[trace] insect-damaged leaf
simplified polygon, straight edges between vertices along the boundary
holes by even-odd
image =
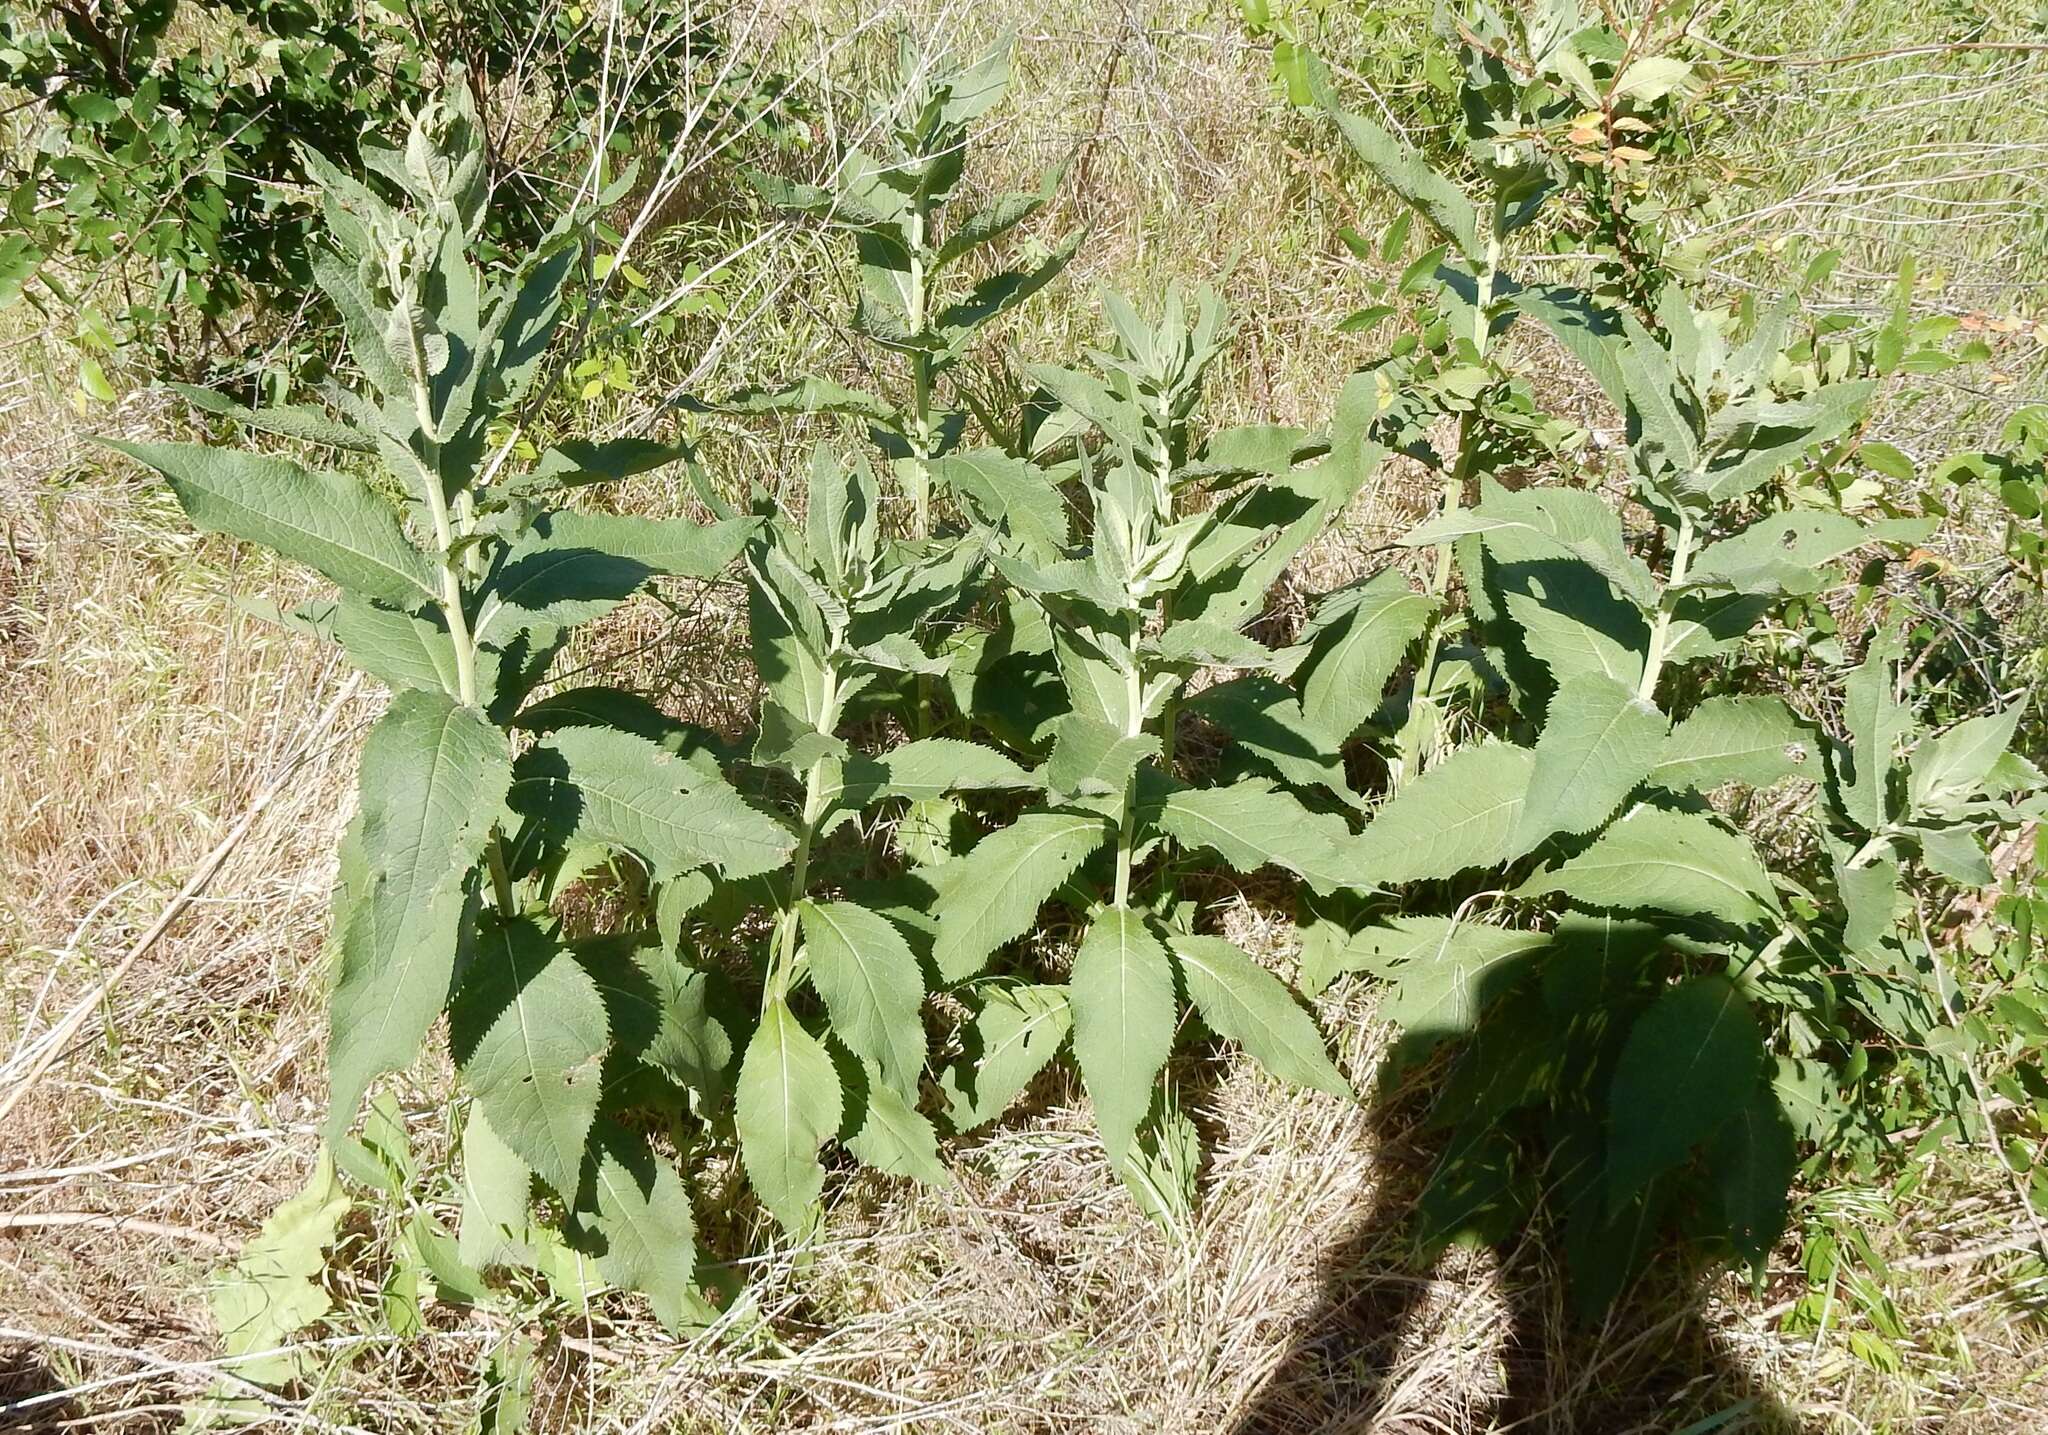
[[[1731,781],[1761,787],[1811,767],[1817,748],[1814,738],[1779,698],[1755,696],[1708,698],[1670,731],[1647,780],[1672,791],[1705,790]]]
[[[454,964],[464,878],[478,860],[511,779],[506,738],[475,709],[459,706],[443,694],[411,690],[398,695],[364,744],[359,815],[345,843],[337,922],[340,953],[330,1015],[330,1131],[345,1130],[373,1077],[410,1064],[446,1000]]]

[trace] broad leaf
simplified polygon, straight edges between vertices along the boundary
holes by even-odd
[[[1817,749],[1813,737],[1779,698],[1753,696],[1707,698],[1666,737],[1648,781],[1673,791],[1706,790],[1732,781],[1759,788],[1813,767]]]
[[[653,1152],[639,1135],[603,1122],[594,1131],[595,1158],[591,1172],[594,1209],[579,1209],[576,1218],[583,1230],[601,1243],[595,1257],[599,1272],[612,1284],[647,1295],[658,1320],[672,1333],[709,1314],[697,1289],[694,1217],[687,1189],[675,1169]]]
[[[1412,591],[1397,571],[1389,569],[1358,586],[1327,594],[1301,639],[1308,652],[1294,676],[1306,717],[1340,740],[1348,740],[1379,709],[1387,682],[1414,641],[1422,635],[1437,607],[1436,599]]]
[[[1546,723],[1535,747],[1527,795],[1508,848],[1515,853],[1527,852],[1555,833],[1584,834],[1605,821],[1653,768],[1668,732],[1668,721],[1661,712],[1631,689],[1605,676],[1582,672],[1565,681],[1550,701]]]
[[[1606,1185],[1609,1210],[1618,1209],[1653,1178],[1679,1164],[1747,1104],[1762,1084],[1765,1054],[1761,1032],[1746,1000],[1724,976],[1701,976],[1668,988],[1633,1026],[1614,1071],[1609,1098],[1610,1125]]]
[[[439,594],[433,566],[405,537],[392,507],[356,478],[332,472],[311,472],[287,460],[185,444],[136,443],[102,440],[109,447],[163,473],[194,526],[258,543],[293,561],[310,566],[348,592],[409,607]]]
[[[1009,827],[985,837],[969,854],[950,865],[932,911],[939,927],[932,957],[946,981],[961,981],[979,971],[996,949],[1032,928],[1040,907],[1109,836],[1109,827],[1102,817],[1087,813],[1027,812]]]
[[[944,1072],[939,1083],[946,1097],[948,1119],[956,1132],[967,1133],[1000,1116],[1056,1054],[1071,1030],[1071,1013],[1065,987],[1046,985],[1002,985],[983,988],[979,1009],[963,1034],[965,1049],[962,1060]]]
[[[1556,892],[1583,906],[1629,910],[1659,910],[1685,915],[1709,916],[1740,925],[1762,919],[1777,907],[1770,879],[1747,840],[1729,832],[1702,815],[1641,806],[1614,824],[1582,853],[1522,884],[1520,896]]]
[[[1386,886],[1453,875],[1473,867],[1497,865],[1509,859],[1525,796],[1534,773],[1534,753],[1508,744],[1488,743],[1461,749],[1405,787],[1375,812],[1372,820],[1350,846],[1351,886]]]
[[[1126,907],[1102,908],[1076,952],[1069,987],[1073,1021],[1073,1044],[1110,1158],[1120,1162],[1130,1151],[1152,1101],[1152,1086],[1170,1051],[1178,1009],[1167,954],[1140,914]]]
[[[1171,938],[1171,949],[1181,972],[1189,997],[1213,1031],[1239,1044],[1271,1074],[1293,1084],[1349,1098],[1353,1093],[1328,1057],[1315,1022],[1282,983],[1233,944],[1218,937],[1182,935]]]
[[[1233,869],[1247,874],[1269,864],[1293,872],[1319,892],[1328,893],[1355,882],[1351,831],[1340,817],[1306,809],[1297,798],[1262,779],[1249,779],[1224,787],[1176,789],[1167,797],[1158,818],[1161,829],[1188,846],[1215,850]]]
[[[887,1086],[913,1097],[923,1068],[926,1042],[920,1011],[925,992],[917,961],[900,931],[885,918],[851,902],[802,900],[797,904],[810,975],[831,1014],[833,1032],[854,1054],[875,1065]]]
[[[735,1118],[745,1167],[756,1191],[787,1232],[800,1232],[823,1189],[824,1174],[818,1150],[839,1129],[843,1101],[838,1073],[824,1047],[800,1025],[783,1001],[771,997],[742,1061],[736,1092]]]
[[[343,858],[344,889],[338,904],[339,959],[330,1013],[330,1133],[347,1128],[372,1078],[410,1064],[446,1001],[454,965],[464,878],[480,858],[512,776],[504,736],[474,709],[459,706],[443,694],[411,691],[399,694],[367,738],[362,756],[360,810]]]

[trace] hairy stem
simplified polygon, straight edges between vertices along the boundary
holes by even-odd
[[[1135,803],[1136,773],[1134,769],[1124,786],[1118,823],[1117,840],[1115,903],[1119,908],[1126,908],[1129,904],[1135,842]],[[1143,733],[1143,676],[1138,659],[1138,647],[1142,637],[1143,621],[1142,613],[1134,613],[1129,621],[1128,632],[1131,653],[1130,666],[1126,669],[1127,705],[1126,737],[1137,737]]]
[[[798,907],[806,889],[810,859],[818,825],[828,804],[823,784],[828,759],[821,757],[811,765],[806,774],[803,812],[791,872],[789,893],[778,915],[770,972],[764,988],[764,1000],[786,998],[795,978]],[[838,723],[839,681],[836,669],[828,659],[824,674],[825,689],[820,709],[819,730],[828,734]]]
[[[1666,656],[1670,624],[1678,598],[1678,591],[1686,578],[1694,540],[1694,531],[1690,515],[1681,512],[1668,579],[1659,601],[1638,696],[1645,701],[1654,701],[1657,685]]]

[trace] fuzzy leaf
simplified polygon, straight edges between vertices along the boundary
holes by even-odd
[[[1240,1045],[1271,1074],[1296,1085],[1350,1098],[1354,1093],[1329,1059],[1316,1024],[1281,981],[1227,940],[1210,936],[1182,935],[1171,938],[1171,948],[1192,1001],[1212,1030]]]
[[[1051,985],[988,986],[982,993],[981,1005],[964,1034],[966,1050],[961,1061],[944,1072],[939,1083],[946,1097],[948,1119],[954,1130],[964,1134],[999,1117],[1054,1056],[1072,1029],[1071,1011],[1065,988]]]
[[[1841,801],[1847,816],[1866,832],[1877,832],[1890,817],[1890,780],[1897,744],[1913,730],[1913,719],[1896,697],[1893,661],[1896,656],[1895,644],[1882,638],[1873,641],[1865,661],[1849,674],[1844,683],[1844,721],[1853,745],[1853,780],[1841,784]]]
[[[455,1060],[491,1127],[555,1192],[570,1199],[578,1188],[587,1139],[598,1110],[609,1032],[605,1004],[594,979],[554,935],[525,918],[506,922],[483,920],[475,953],[450,1008],[450,1042]]]
[[[346,1130],[372,1078],[410,1064],[449,995],[465,876],[479,859],[512,775],[505,739],[476,709],[461,707],[441,693],[410,691],[399,694],[368,736],[362,756],[360,809],[343,854],[344,885],[337,919],[340,954],[330,1012],[330,1134]]]
[[[698,767],[639,736],[601,727],[565,727],[554,732],[520,757],[509,803],[537,832],[522,832],[519,846],[523,853],[540,834],[555,845],[594,844],[632,852],[648,863],[657,880],[673,878],[697,866],[714,865],[730,879],[754,876],[782,866],[795,842],[779,822],[751,807],[728,784],[707,777]]]
[[[952,1178],[938,1157],[936,1133],[930,1121],[916,1110],[904,1093],[885,1082],[871,1068],[862,1125],[848,1140],[848,1147],[864,1164],[885,1174],[911,1177],[933,1187],[951,1186]]]
[[[340,1221],[351,1205],[335,1170],[332,1155],[323,1149],[305,1187],[275,1208],[257,1235],[244,1246],[232,1269],[208,1293],[207,1302],[222,1337],[225,1368],[243,1379],[267,1385],[284,1385],[309,1369],[311,1353],[290,1348],[291,1338],[330,1310],[332,1301],[320,1279],[326,1264],[325,1249],[334,1243]]]
[[[1213,849],[1230,867],[1245,874],[1271,864],[1294,873],[1319,892],[1328,893],[1354,883],[1356,867],[1349,850],[1354,839],[1346,823],[1334,815],[1309,811],[1297,798],[1262,779],[1247,779],[1226,787],[1177,789],[1167,797],[1158,819],[1161,829],[1189,846]]]
[[[355,477],[331,472],[311,472],[288,460],[186,444],[151,444],[101,440],[106,445],[163,474],[194,526],[260,544],[291,560],[311,567],[348,592],[406,607],[439,595],[433,569],[426,556],[406,539],[392,507]]]
[[[1178,1010],[1168,956],[1139,913],[1125,907],[1102,908],[1076,952],[1069,985],[1075,1054],[1096,1110],[1097,1122],[1112,1160],[1119,1162],[1131,1151],[1152,1099],[1152,1085],[1169,1055]]]
[[[851,902],[802,900],[797,904],[810,974],[830,1013],[833,1033],[856,1055],[875,1065],[887,1086],[913,1097],[924,1065],[925,1035],[920,1010],[925,993],[919,965],[901,932],[885,918]]]
[[[1027,812],[1009,827],[988,836],[949,868],[932,910],[939,927],[932,958],[946,981],[961,981],[979,971],[995,950],[1032,927],[1041,906],[1109,836],[1109,826],[1100,816],[1085,813]]]
[[[602,1243],[595,1260],[600,1274],[615,1286],[647,1294],[657,1318],[673,1335],[688,1319],[703,1316],[703,1301],[695,1286],[696,1259],[694,1217],[688,1191],[673,1167],[650,1150],[641,1135],[601,1122],[594,1134],[595,1157],[591,1174],[594,1208],[579,1210],[576,1218],[582,1230]]]
[[[1050,474],[1000,450],[987,448],[948,456],[933,466],[935,479],[949,490],[965,494],[988,519],[999,522],[1018,541],[1027,557],[1042,565],[1060,561],[1072,539],[1067,503]]]
[[[1129,736],[1117,728],[1075,712],[1061,719],[1055,727],[1055,741],[1043,774],[1050,790],[1061,797],[1122,795],[1140,763],[1160,753],[1160,738],[1147,732]]]
[[[1359,586],[1339,590],[1325,597],[1302,641],[1309,651],[1294,675],[1306,716],[1340,740],[1348,740],[1380,707],[1386,683],[1414,641],[1421,636],[1438,605],[1431,597],[1411,591],[1398,572],[1388,569]]]
[[[254,410],[213,390],[180,383],[170,383],[166,386],[202,411],[236,420],[246,427],[350,452],[375,453],[376,440],[351,426],[332,419],[314,409],[280,405]]]
[[[1666,990],[1632,1027],[1614,1071],[1609,1100],[1610,1127],[1606,1179],[1608,1208],[1617,1210],[1657,1176],[1682,1162],[1748,1102],[1762,1082],[1765,1053],[1760,1030],[1746,1000],[1724,976],[1693,977]]]
[[[1687,575],[1685,591],[1718,591],[1757,595],[1812,592],[1820,583],[1827,562],[1871,542],[1918,543],[1934,530],[1936,519],[1902,519],[1866,524],[1841,514],[1822,510],[1800,510],[1764,518],[1736,535],[1707,545]]]
[[[1307,61],[1307,82],[1314,99],[1333,120],[1348,143],[1381,182],[1422,215],[1467,258],[1476,259],[1482,254],[1480,218],[1473,204],[1454,183],[1430,167],[1420,153],[1367,118],[1344,110],[1321,60],[1311,54]]]
[[[1187,707],[1206,718],[1259,765],[1289,785],[1300,787],[1321,786],[1349,804],[1359,800],[1347,783],[1340,754],[1341,739],[1307,715],[1291,692],[1270,678],[1257,674],[1210,686],[1188,701]]]
[[[1373,819],[1350,846],[1351,886],[1392,886],[1421,879],[1447,877],[1474,867],[1493,866],[1508,860],[1525,796],[1535,770],[1532,750],[1506,744],[1488,743],[1462,749],[1414,780],[1375,812]]]
[[[1527,795],[1508,848],[1515,853],[1528,852],[1555,833],[1583,834],[1605,821],[1653,768],[1670,727],[1665,716],[1631,689],[1604,676],[1583,672],[1564,681],[1550,701],[1546,723],[1535,747]]]
[[[1726,1236],[1740,1257],[1751,1264],[1765,1260],[1784,1231],[1788,1213],[1786,1196],[1798,1166],[1795,1134],[1770,1086],[1758,1081],[1747,1100],[1727,1120],[1704,1153],[1712,1177]]]
[[[839,1076],[825,1048],[801,1026],[783,1001],[771,998],[743,1058],[736,1090],[735,1120],[744,1164],[755,1189],[786,1231],[797,1232],[805,1225],[809,1209],[822,1193],[824,1176],[818,1150],[838,1129],[843,1109]]]
[[[1968,718],[1943,733],[1922,743],[1911,755],[1907,798],[1915,814],[1946,813],[1982,789],[1997,762],[2008,751],[2025,705],[2018,702],[2002,712]]]
[[[1581,905],[1596,908],[1658,910],[1687,915],[1709,916],[1740,925],[1761,919],[1777,907],[1769,877],[1747,840],[1723,829],[1704,816],[1642,806],[1610,826],[1586,851],[1522,884],[1518,896],[1556,892]]]
[[[1813,737],[1780,699],[1768,697],[1740,696],[1708,698],[1670,731],[1647,780],[1672,791],[1707,790],[1729,781],[1760,788],[1811,767],[1816,749]]]

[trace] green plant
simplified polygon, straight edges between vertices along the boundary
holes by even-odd
[[[700,886],[707,866],[736,877],[780,868],[795,844],[781,824],[743,801],[694,738],[627,694],[583,688],[530,700],[569,635],[665,574],[707,577],[737,556],[753,523],[627,518],[560,507],[574,491],[675,460],[680,452],[634,440],[554,445],[524,472],[509,469],[520,407],[541,380],[566,278],[585,251],[580,223],[563,222],[512,269],[479,266],[486,186],[478,120],[462,85],[417,113],[403,148],[371,155],[407,200],[396,208],[311,150],[301,158],[319,182],[332,250],[312,255],[313,275],[341,317],[360,387],[330,389],[331,410],[244,407],[202,389],[180,388],[199,409],[384,470],[373,482],[269,454],[178,444],[111,444],[164,474],[194,524],[270,547],[337,584],[341,597],[298,612],[394,694],[363,746],[359,808],[342,844],[334,911],[327,1138],[352,1174],[375,1185],[386,1169],[371,1148],[346,1136],[369,1085],[382,1074],[408,1067],[445,1009],[452,1054],[466,1091],[464,1262],[573,1267],[583,1251],[610,1282],[647,1291],[672,1325],[697,1304],[690,1201],[680,1177],[624,1116],[649,1109],[687,1117],[691,1096],[717,1095],[717,1065],[703,1058],[724,1036],[705,1004],[704,980],[648,939],[649,916]],[[578,937],[550,904],[583,873],[610,859],[633,864],[641,880],[616,930]],[[530,1187],[536,1175],[560,1205],[559,1233],[534,1218]]]
[[[1453,1037],[1460,1043],[1436,1109],[1449,1141],[1424,1205],[1428,1237],[1504,1236],[1541,1208],[1557,1215],[1582,1308],[1602,1309],[1673,1227],[1715,1249],[1760,1263],[1782,1230],[1797,1136],[1821,1142],[1870,1111],[1868,1040],[1878,1033],[1954,1106],[1964,1089],[1949,1058],[1942,953],[1894,933],[1902,861],[1912,854],[1962,884],[1989,880],[1978,838],[2036,811],[2041,774],[2007,749],[2020,709],[1970,720],[1895,768],[1894,753],[1913,733],[1885,639],[1846,677],[1810,660],[1799,681],[1841,693],[1807,715],[1726,678],[1776,609],[1846,582],[1830,565],[1868,543],[1918,544],[1934,529],[1931,517],[1859,518],[1799,502],[1845,453],[1873,398],[1870,380],[1818,374],[1790,333],[1789,308],[1744,318],[1695,305],[1668,284],[1644,316],[1568,287],[1524,288],[1499,267],[1500,242],[1548,182],[1543,172],[1510,168],[1487,223],[1450,180],[1365,121],[1341,122],[1369,165],[1465,257],[1438,270],[1445,306],[1470,323],[1458,357],[1506,366],[1497,340],[1520,315],[1534,318],[1585,364],[1625,422],[1628,495],[1650,524],[1631,536],[1614,502],[1591,489],[1483,480],[1477,505],[1460,503],[1465,477],[1500,468],[1497,453],[1474,450],[1496,408],[1466,407],[1452,458],[1416,455],[1452,472],[1440,513],[1403,541],[1438,550],[1437,597],[1455,560],[1467,598],[1463,700],[1475,725],[1534,735],[1533,744],[1484,740],[1454,750],[1399,787],[1346,852],[1361,878],[1389,894],[1427,882],[1453,910],[1422,916],[1403,900],[1365,927],[1312,942],[1303,981],[1311,990],[1350,969],[1382,975],[1411,1057]],[[1832,855],[1832,872],[1807,873],[1786,834],[1761,850],[1729,824],[1715,801],[1804,778],[1773,810]],[[1412,391],[1382,382],[1391,436],[1420,431],[1401,407]],[[1433,697],[1434,631],[1416,682]]]
[[[593,150],[672,145],[690,125],[715,142],[779,115],[784,85],[737,57],[721,56],[722,39],[696,18],[674,19],[637,0],[604,25],[579,7],[544,3],[507,7],[361,6],[328,0],[210,0],[200,5],[122,0],[113,4],[12,6],[0,20],[0,94],[9,95],[15,153],[28,157],[3,194],[12,233],[0,243],[0,308],[20,297],[69,320],[91,357],[136,339],[186,368],[209,355],[239,311],[252,304],[289,311],[307,286],[317,210],[294,192],[308,181],[295,147],[351,154],[362,137],[400,122],[404,100],[458,68],[478,104],[488,183],[506,193],[486,214],[490,249],[526,250],[542,238],[560,192],[574,190]]]
[[[1224,344],[1223,309],[1213,295],[1173,292],[1155,326],[1114,294],[1103,300],[1116,340],[1094,358],[1100,373],[1036,366],[1030,376],[1060,403],[1037,436],[1045,452],[1071,438],[1074,455],[1049,469],[992,450],[948,460],[992,477],[993,562],[1005,585],[1026,600],[1047,631],[1066,701],[1040,771],[1044,796],[932,874],[935,969],[976,1007],[965,1056],[944,1078],[954,1126],[967,1130],[995,1117],[1069,1034],[1111,1161],[1153,1217],[1176,1227],[1187,1212],[1197,1160],[1194,1130],[1159,1083],[1187,995],[1206,1023],[1286,1079],[1339,1093],[1349,1090],[1328,1061],[1312,1022],[1279,980],[1225,939],[1196,930],[1199,909],[1179,880],[1213,854],[1238,871],[1277,866],[1325,890],[1340,880],[1334,859],[1349,830],[1341,815],[1312,807],[1273,778],[1322,794],[1317,801],[1340,809],[1357,801],[1334,758],[1335,739],[1315,727],[1272,675],[1289,663],[1244,633],[1286,563],[1354,493],[1376,459],[1352,424],[1324,442],[1295,429],[1259,426],[1203,435],[1198,418],[1203,379]],[[1083,930],[1065,984],[1030,981],[1031,970],[985,972],[996,953],[1037,926],[1042,905],[1055,901],[1082,914]],[[1177,739],[1186,707],[1213,718],[1258,773],[1227,782],[1189,781]],[[1253,674],[1208,688],[1189,703],[1190,682],[1219,667]],[[1084,529],[1075,536],[1060,485],[1074,483]]]
[[[2030,576],[2038,590],[2044,583],[2044,568],[2048,568],[2048,492],[2048,407],[2032,406],[2013,413],[2001,431],[1998,450],[1955,455],[1940,463],[1933,472],[1934,479],[1960,488],[1968,482],[1990,486],[2008,516],[2002,536],[2004,552]]]

